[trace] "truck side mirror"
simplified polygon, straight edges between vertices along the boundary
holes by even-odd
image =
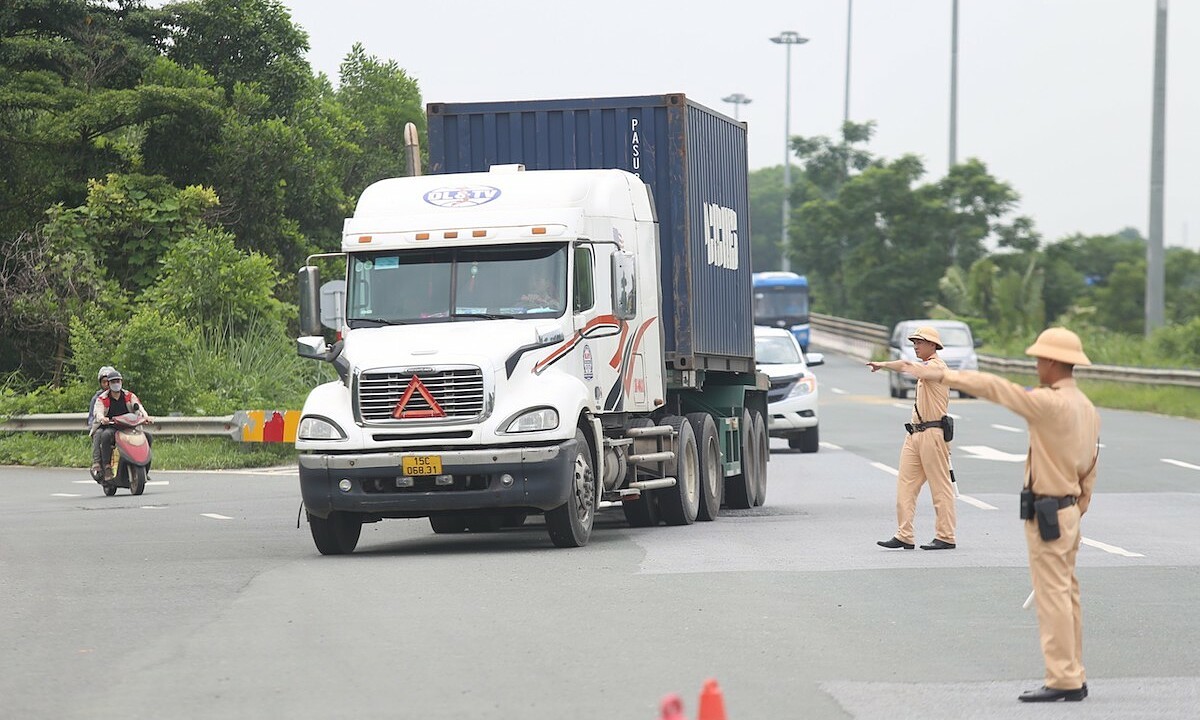
[[[636,267],[634,255],[623,252],[616,252],[611,256],[612,300],[613,315],[620,320],[631,320],[636,317],[637,311],[636,284]]]
[[[888,344],[889,344],[889,347],[896,349],[900,349],[900,342],[897,340],[890,340]]]
[[[318,336],[323,334],[320,310],[320,270],[315,266],[308,265],[301,268],[298,272],[299,308],[299,321],[301,333],[306,336]]]

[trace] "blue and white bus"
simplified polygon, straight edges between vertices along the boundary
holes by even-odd
[[[755,325],[789,328],[807,354],[810,333],[809,286],[806,277],[792,272],[768,271],[753,274],[753,304]]]

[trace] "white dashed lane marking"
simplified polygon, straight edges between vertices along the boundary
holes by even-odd
[[[893,475],[894,476],[898,476],[898,470],[895,469],[885,464],[877,462],[871,462],[871,465],[876,468],[884,471]]]
[[[1113,554],[1131,558],[1144,557],[1144,555],[1138,553],[1134,553],[1119,547],[1111,545],[1084,537],[1082,537],[1081,543],[1104,551]]]
[[[158,481],[147,481],[145,484],[148,486],[156,486],[169,485],[170,481],[164,480]]]
[[[968,504],[984,510],[998,510],[998,508],[978,499],[965,495],[960,495],[956,498]]]
[[[150,510],[159,509],[166,509],[166,506],[154,505],[145,505],[140,507],[140,509],[152,509]]]
[[[818,443],[820,447],[833,450],[841,450],[842,447],[832,443],[822,441]]]
[[[231,520],[234,518],[214,513],[202,513],[201,516],[209,518],[219,520]]]
[[[1022,429],[1010,426],[998,424],[992,424],[991,427],[995,429],[1007,432],[1018,433],[1025,432]]]
[[[82,494],[62,493],[52,493],[51,496],[54,497],[58,497],[73,498],[82,497]]]
[[[968,454],[971,458],[1005,462],[1023,462],[1026,458],[1026,453],[1019,454],[1009,453],[987,446],[963,446],[958,449]]]
[[[1161,458],[1162,462],[1170,464],[1187,469],[1200,470],[1200,466],[1182,461],[1165,458]]]
[[[833,387],[831,390],[834,394],[844,395],[848,392],[840,388]]]

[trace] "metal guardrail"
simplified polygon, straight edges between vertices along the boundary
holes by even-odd
[[[826,315],[812,314],[813,344],[841,351],[865,361],[887,348],[891,330],[885,326]],[[1133,367],[1129,366],[1093,365],[1076,368],[1075,375],[1081,379],[1180,387],[1200,387],[1200,370],[1190,369]],[[979,355],[980,369],[1022,374],[1036,374],[1036,361],[985,355]]]
[[[228,436],[234,439],[240,439],[242,425],[235,420],[235,416],[213,417],[191,417],[155,416],[149,429],[154,435],[197,436]],[[87,413],[65,413],[63,414],[33,414],[12,416],[0,424],[0,431],[7,432],[21,431],[28,432],[87,432]]]

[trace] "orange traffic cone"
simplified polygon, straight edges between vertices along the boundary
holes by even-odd
[[[723,694],[716,680],[710,679],[706,681],[700,696],[697,720],[726,720],[726,714],[723,699]]]
[[[681,698],[676,694],[671,694],[664,697],[661,703],[660,720],[687,720],[683,713],[683,704]]]

